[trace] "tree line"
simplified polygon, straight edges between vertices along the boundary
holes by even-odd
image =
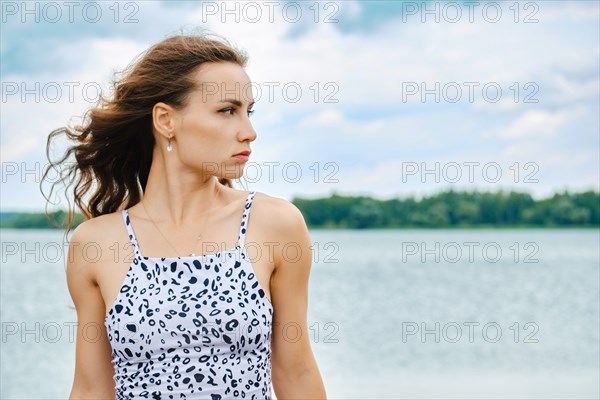
[[[474,191],[456,191],[452,189],[416,200],[414,196],[384,200],[377,199],[367,196],[347,196],[334,193],[328,197],[315,199],[295,197],[290,201],[302,212],[309,228],[349,229],[398,228],[451,228],[474,227],[600,227],[600,197],[597,191],[587,191],[576,193],[565,191],[537,201],[529,194],[515,191],[482,192]],[[47,215],[43,213],[22,213],[6,212],[0,213],[0,228],[60,228],[66,226],[67,212],[60,210]],[[76,212],[73,228],[85,220],[83,215]]]
[[[292,201],[302,212],[309,227],[318,228],[339,228],[356,229],[379,228],[421,228],[490,227],[600,227],[600,201],[599,192],[587,191],[579,193],[556,193],[551,197],[536,201],[530,194],[513,191],[484,192],[448,190],[416,200],[413,196],[402,199],[379,200],[364,196],[343,196],[334,194],[327,198],[314,199],[294,198]]]

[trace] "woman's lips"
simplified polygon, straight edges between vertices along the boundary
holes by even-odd
[[[232,156],[234,157],[245,162],[248,161],[249,157],[249,155],[241,154],[236,155]]]
[[[234,157],[245,162],[248,161],[251,151],[249,150],[245,150],[233,156]]]

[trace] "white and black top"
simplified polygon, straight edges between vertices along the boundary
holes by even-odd
[[[131,398],[178,399],[226,399],[230,398],[271,399],[271,371],[270,352],[273,307],[259,283],[247,255],[244,241],[250,209],[255,192],[249,192],[244,209],[237,243],[235,248],[211,254],[183,257],[145,257],[141,255],[127,210],[121,211],[135,252],[135,257],[127,272],[116,300],[107,314],[104,321],[112,349],[117,399]]]

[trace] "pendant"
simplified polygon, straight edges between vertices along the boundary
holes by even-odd
[[[190,256],[195,256],[195,254],[193,253],[191,253]]]

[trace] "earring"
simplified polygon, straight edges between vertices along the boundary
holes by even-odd
[[[169,137],[168,140],[167,151],[170,152],[174,149],[173,148],[171,144],[171,137]]]

